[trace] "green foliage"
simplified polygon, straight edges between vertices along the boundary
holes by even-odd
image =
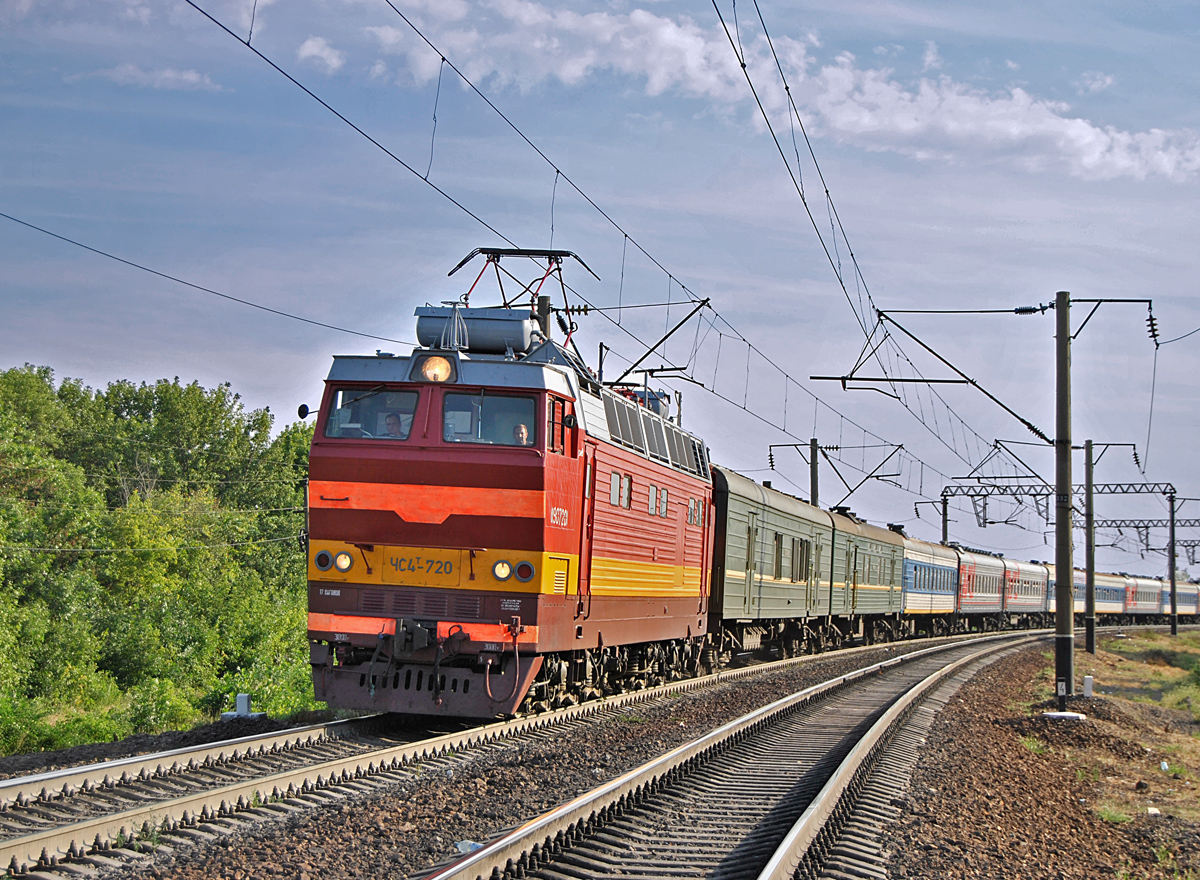
[[[1035,754],[1042,754],[1049,750],[1047,744],[1033,736],[1020,736],[1020,742],[1026,749]]]
[[[1101,805],[1096,811],[1097,816],[1103,820],[1112,824],[1123,824],[1131,822],[1132,818],[1126,813],[1117,808],[1110,805]]]
[[[157,733],[164,730],[181,728],[197,719],[198,711],[170,679],[153,678],[139,683],[128,692],[129,704],[122,714],[124,720],[135,733]]]
[[[183,726],[220,711],[238,691],[253,693],[257,706],[276,714],[313,709],[305,639],[305,562],[297,547],[311,427],[297,422],[273,437],[269,410],[246,411],[227,384],[211,389],[173,379],[144,385],[118,381],[99,391],[69,379],[56,385],[49,368],[28,366],[0,372],[0,752],[27,751]]]

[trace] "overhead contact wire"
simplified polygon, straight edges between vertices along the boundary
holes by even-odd
[[[244,40],[224,24],[192,0],[183,0],[189,5],[222,30],[253,53],[327,110],[394,161],[399,164],[482,226],[514,248],[518,245],[499,231],[440,187],[428,180],[416,169],[402,159],[311,90],[264,54]]]
[[[272,314],[323,328],[371,339],[402,344],[411,344],[407,341],[379,336],[349,329],[283,311],[190,282],[178,277],[143,265],[44,228],[1,211],[0,216],[13,222],[84,250],[136,269],[208,294]]]

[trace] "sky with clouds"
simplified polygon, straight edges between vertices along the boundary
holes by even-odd
[[[603,280],[567,268],[578,298],[612,310],[582,318],[576,341],[592,361],[602,341],[613,347],[605,372],[634,358],[684,314],[683,299],[709,296],[716,311],[682,329],[650,362],[685,367],[683,422],[707,438],[717,460],[806,496],[806,466],[792,451],[776,450],[777,473],[767,472],[767,445],[817,437],[844,450],[822,472],[822,501],[833,504],[898,443],[905,449],[850,499],[857,513],[931,539],[939,532],[933,506],[944,477],[967,474],[997,437],[1048,477],[1053,460],[1032,434],[975,390],[907,386],[903,400],[807,378],[847,373],[861,353],[871,302],[885,309],[1005,309],[1048,302],[1059,288],[1081,298],[1151,298],[1164,341],[1200,327],[1195,289],[1200,127],[1197,7],[1181,3],[956,4],[933,2],[708,3],[499,0],[166,0],[0,0],[0,212],[218,292],[393,342],[353,336],[249,308],[124,266],[0,218],[0,367],[32,362],[98,386],[119,378],[230,381],[251,406],[270,406],[284,424],[302,401],[315,405],[332,354],[403,348],[413,337],[412,308],[463,294],[465,274],[445,275],[473,247],[504,243],[575,250]],[[1200,495],[1196,376],[1200,333],[1157,351],[1146,335],[1144,305],[1103,305],[1074,343],[1074,438],[1137,444],[1146,479],[1174,482],[1183,495]],[[1044,432],[1053,433],[1053,313],[1032,315],[894,316],[902,325]],[[990,505],[986,530],[966,503],[953,513],[952,538],[1034,559],[1053,555],[1034,505]],[[917,343],[897,331],[865,370],[950,375]],[[1132,535],[1102,534],[1101,565],[1122,570],[1162,571],[1162,554],[1139,558]],[[1159,497],[1100,499],[1103,517],[1163,516]],[[1096,479],[1142,481],[1127,448],[1109,450]],[[540,155],[449,66],[471,80],[544,155]],[[344,116],[361,134],[286,78],[284,72]]]

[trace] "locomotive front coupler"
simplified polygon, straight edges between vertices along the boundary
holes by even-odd
[[[402,655],[415,654],[429,647],[433,640],[431,632],[425,627],[413,621],[398,617],[395,622],[395,631],[393,636],[392,655],[395,658]]]

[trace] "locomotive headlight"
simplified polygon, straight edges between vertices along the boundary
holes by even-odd
[[[506,561],[502,560],[496,562],[493,567],[493,574],[496,579],[502,581],[506,580],[511,576],[512,572],[511,565]]]
[[[344,551],[338,553],[334,558],[334,565],[337,570],[344,573],[350,570],[353,564],[353,557],[348,553]]]
[[[433,356],[425,359],[421,366],[421,372],[426,381],[437,383],[445,382],[451,377],[452,367],[448,359],[438,356]]]
[[[333,564],[333,556],[326,550],[321,550],[316,555],[314,561],[318,569],[322,571],[327,571]]]
[[[533,565],[526,561],[522,561],[516,566],[515,573],[516,578],[523,582],[528,582],[534,577],[535,569]]]

